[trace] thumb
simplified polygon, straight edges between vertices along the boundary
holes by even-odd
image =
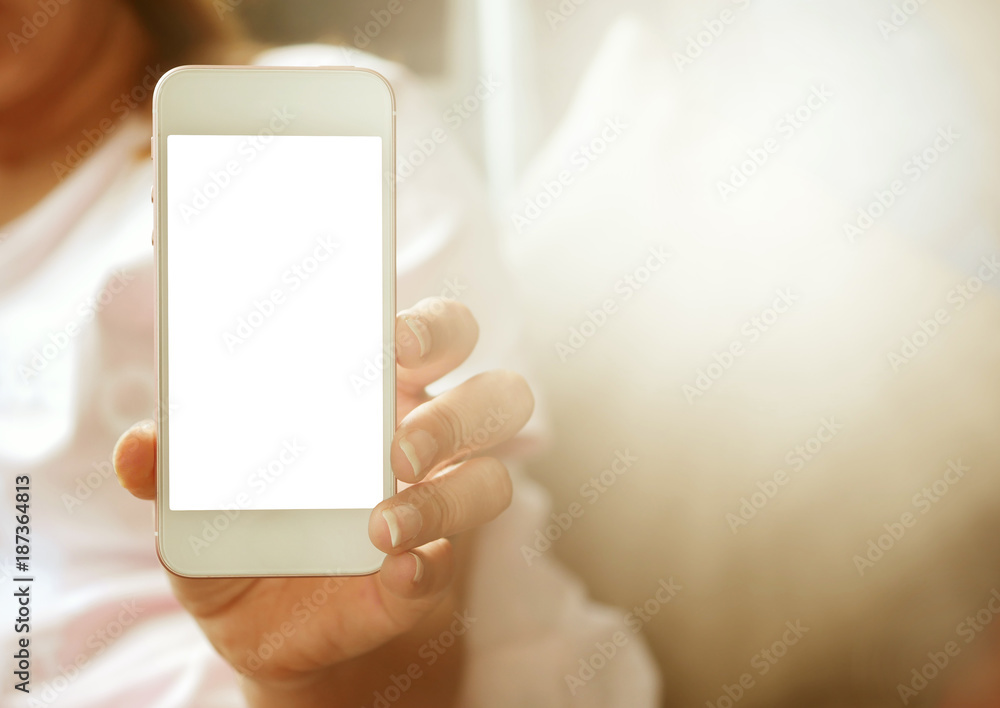
[[[112,459],[120,484],[138,499],[151,500],[156,499],[156,458],[157,440],[155,424],[152,420],[144,420],[135,424],[120,437],[114,448]],[[205,616],[230,603],[254,585],[256,578],[230,579],[225,578],[215,579],[188,578],[169,573],[175,594],[187,610],[197,617]]]
[[[121,486],[140,499],[151,500],[156,498],[156,452],[157,440],[155,426],[153,420],[145,420],[135,424],[119,437],[112,454],[113,464]]]

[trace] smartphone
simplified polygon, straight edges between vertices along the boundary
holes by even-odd
[[[370,509],[396,491],[388,454],[395,423],[394,95],[388,81],[376,72],[350,67],[265,67],[183,66],[166,73],[155,86],[153,112],[154,208],[155,216],[158,479],[155,530],[159,559],[171,572],[188,577],[358,575],[376,572],[385,556],[368,540]],[[372,377],[372,363],[388,362]]]

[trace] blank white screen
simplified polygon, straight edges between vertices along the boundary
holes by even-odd
[[[383,498],[383,414],[381,377],[359,392],[350,381],[382,347],[382,146],[380,137],[270,136],[266,145],[256,136],[171,135],[167,137],[167,317],[169,404],[169,506],[171,510],[371,508]]]

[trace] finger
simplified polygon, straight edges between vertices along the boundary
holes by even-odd
[[[148,500],[156,499],[156,450],[157,440],[155,426],[153,420],[146,420],[135,424],[120,436],[113,450],[112,459],[120,484],[137,498]]]
[[[439,464],[452,461],[457,457],[464,459],[476,452],[496,445],[513,437],[530,418],[534,407],[534,397],[525,379],[517,373],[503,370],[496,370],[476,375],[458,386],[418,406],[403,418],[394,435],[390,450],[390,462],[395,475],[404,482],[414,482],[424,477]]]
[[[453,535],[481,525],[493,519],[509,506],[512,493],[512,485],[507,469],[498,459],[480,456],[464,462],[430,479],[407,488],[375,507],[369,521],[369,535],[374,545],[386,553],[397,554],[441,538]]]
[[[452,545],[447,539],[438,539],[406,553],[395,555],[387,555],[381,567],[380,576],[383,587],[394,596],[408,600],[423,598],[435,599],[449,587],[453,577],[454,561]]]
[[[398,314],[396,320],[396,332],[397,385],[410,392],[419,392],[426,386],[453,370],[465,360],[473,350],[478,339],[478,324],[466,306],[454,300],[435,297],[422,300],[412,307]]]

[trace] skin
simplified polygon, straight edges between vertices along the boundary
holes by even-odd
[[[454,702],[462,668],[461,650],[449,649],[431,666],[417,654],[421,646],[448,631],[462,605],[461,587],[474,529],[496,517],[510,504],[511,482],[503,463],[482,453],[514,436],[531,416],[534,398],[522,376],[506,371],[486,372],[433,399],[424,388],[455,368],[471,354],[478,337],[478,324],[463,304],[430,298],[399,314],[397,321],[397,430],[391,446],[392,469],[404,488],[373,510],[368,531],[373,543],[388,554],[378,574],[332,582],[328,578],[194,579],[170,575],[171,586],[180,603],[195,618],[219,653],[236,668],[244,667],[247,656],[294,617],[294,608],[319,589],[334,590],[259,668],[239,678],[249,706],[363,706],[417,661],[424,672],[393,705],[402,706],[446,706]],[[7,33],[23,34],[23,18],[39,11],[35,0],[0,0],[0,127],[0,226],[28,211],[60,182],[51,164],[64,158],[67,148],[104,119],[118,120],[111,109],[115,98],[137,84],[151,55],[150,39],[122,0],[91,0],[67,3],[26,43],[12,48]],[[156,499],[156,432],[152,421],[141,421],[122,434],[112,456],[122,486],[141,500]],[[403,518],[420,519],[410,534],[403,523],[395,547],[384,512],[404,506],[414,509]],[[489,432],[484,442],[470,450],[465,441],[480,429]],[[491,407],[511,415],[499,428],[489,419]],[[399,443],[408,436],[413,446]]]

